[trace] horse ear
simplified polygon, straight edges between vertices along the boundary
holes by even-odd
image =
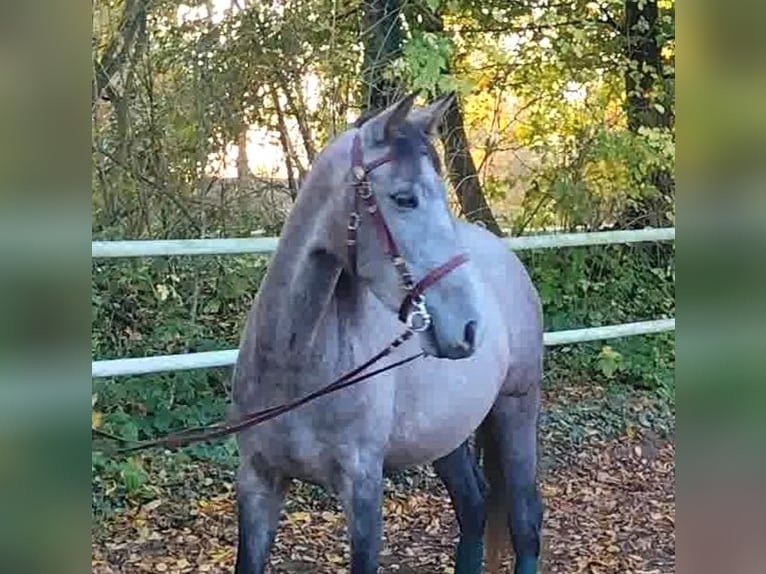
[[[455,93],[452,92],[439,98],[428,106],[420,109],[412,110],[408,119],[414,124],[420,126],[429,137],[434,137],[438,135],[438,131],[445,114],[455,99]]]
[[[407,119],[411,109],[418,94],[416,92],[409,95],[385,109],[367,122],[372,138],[375,143],[382,143],[396,136],[400,127]]]

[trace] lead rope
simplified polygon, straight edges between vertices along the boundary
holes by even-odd
[[[220,421],[209,425],[187,429],[156,439],[132,443],[122,437],[94,429],[91,432],[105,439],[131,445],[115,450],[113,454],[122,454],[133,453],[155,447],[176,448],[196,443],[219,439],[272,419],[328,394],[367,380],[379,374],[419,359],[424,355],[423,351],[365,374],[360,374],[388,355],[412,337],[415,332],[407,330],[391,342],[388,346],[361,365],[347,372],[331,383],[292,402],[249,413],[232,422]]]

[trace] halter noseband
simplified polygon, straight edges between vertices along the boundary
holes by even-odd
[[[354,180],[353,187],[355,191],[355,208],[350,214],[347,229],[347,244],[349,252],[349,265],[356,270],[356,253],[357,231],[361,222],[359,201],[361,201],[375,227],[377,234],[400,277],[402,286],[406,294],[399,309],[398,317],[410,330],[418,332],[426,331],[431,326],[431,318],[426,306],[424,293],[430,287],[469,259],[467,254],[463,253],[454,256],[444,263],[428,272],[421,280],[416,283],[403,258],[379,208],[367,176],[373,170],[387,163],[394,161],[394,157],[390,153],[368,164],[364,163],[360,132],[356,132],[352,148],[352,173]]]

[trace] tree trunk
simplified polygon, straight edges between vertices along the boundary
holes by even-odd
[[[672,124],[670,105],[667,101],[658,101],[654,96],[663,80],[663,73],[658,42],[658,20],[659,12],[656,0],[625,0],[624,11],[624,24],[625,54],[629,65],[625,73],[626,103],[625,108],[629,130],[637,134],[641,128],[670,128]],[[643,197],[638,205],[629,207],[621,217],[620,228],[640,228],[649,225],[655,227],[670,225],[671,221],[667,213],[674,200],[674,175],[665,170],[652,173],[649,179],[659,192],[657,197]]]
[[[363,68],[362,109],[380,111],[404,95],[398,82],[386,78],[385,73],[390,63],[401,55],[402,41],[399,0],[364,0],[363,5],[362,31],[361,36],[365,46]]]
[[[445,116],[440,132],[447,158],[447,171],[460,203],[462,213],[469,221],[481,223],[490,231],[500,237],[503,233],[493,215],[484,195],[480,184],[476,167],[470,152],[467,135],[464,128],[462,114],[457,99],[454,99]]]
[[[283,73],[278,73],[279,82],[286,99],[287,107],[297,122],[298,126],[307,156],[308,162],[312,164],[317,154],[308,120],[303,102],[299,102],[291,89],[291,83],[289,78]]]
[[[270,92],[277,116],[277,126],[285,160],[289,191],[292,200],[296,200],[299,183],[295,178],[294,170],[294,166],[297,167],[299,174],[299,180],[302,182],[304,175],[304,170],[295,154],[292,146],[290,140],[285,117],[279,99],[279,95],[277,89],[272,85],[270,88]]]
[[[464,126],[462,112],[456,97],[447,111],[440,129],[440,133],[446,154],[448,175],[460,203],[462,213],[470,221],[484,225],[487,229],[498,236],[502,236],[503,232],[494,217],[483,193],[476,167],[470,152],[470,147]],[[421,8],[419,13],[422,17],[419,23],[415,17],[409,22],[412,27],[419,27],[428,32],[444,35],[444,27],[441,15]],[[445,72],[450,73],[449,67]]]
[[[116,73],[124,66],[128,59],[141,23],[145,22],[148,0],[125,0],[120,22],[116,33],[111,39],[103,55],[94,65],[95,69],[92,81],[92,106],[102,97],[107,86]]]
[[[626,95],[626,110],[629,129],[636,132],[642,127],[670,127],[669,105],[660,110],[656,108],[651,97],[662,77],[662,64],[660,58],[660,48],[657,41],[658,25],[658,9],[656,0],[626,0],[625,5],[624,31],[626,54],[630,68],[625,72]]]
[[[249,160],[247,148],[247,137],[248,127],[247,123],[243,121],[240,126],[237,135],[237,144],[238,152],[236,164],[237,170],[237,175],[239,182],[246,182],[252,179],[252,173],[249,167]]]

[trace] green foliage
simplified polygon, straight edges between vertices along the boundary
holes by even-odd
[[[638,245],[597,246],[573,249],[527,252],[521,254],[539,291],[543,305],[545,325],[548,331],[616,324],[675,316],[675,271],[672,247]],[[547,351],[547,376],[551,383],[561,380],[596,381],[622,384],[654,391],[667,399],[672,394],[674,386],[674,337],[672,333],[616,339],[608,342],[581,343],[573,346],[554,347]]]
[[[458,82],[455,77],[448,73],[449,64],[452,52],[452,45],[446,37],[431,32],[415,30],[403,49],[403,56],[392,64],[390,74],[398,78],[416,90],[422,91],[433,97],[439,94],[454,90],[459,91],[465,91],[465,83]]]
[[[190,352],[236,347],[250,303],[255,294],[268,264],[268,258],[254,256],[218,258],[182,258],[98,261],[93,264],[92,300],[92,353],[98,359]],[[230,372],[229,368],[93,381],[100,429],[133,440],[150,438],[187,427],[206,424],[223,417]],[[117,468],[128,494],[141,487],[140,468]],[[218,457],[231,454],[230,447],[215,446],[188,449],[199,456]]]
[[[638,135],[626,129],[575,126],[573,133],[565,137],[558,136],[553,142],[537,146],[543,167],[529,176],[530,191],[524,197],[522,210],[517,218],[516,231],[520,232],[527,226],[563,225],[568,228],[598,229],[615,224],[627,208],[637,206],[643,197],[654,197],[658,193],[651,175],[660,170],[672,171],[674,167],[674,144],[668,131],[644,128]],[[673,205],[668,205],[666,210],[673,211]],[[535,137],[529,132],[529,142]],[[542,204],[545,209],[534,209]]]
[[[607,379],[612,379],[616,373],[622,369],[622,355],[616,351],[609,345],[605,345],[601,350],[598,356],[598,369]]]
[[[145,471],[142,466],[140,458],[130,458],[127,462],[122,464],[121,467],[120,474],[128,494],[132,494],[140,490],[141,487],[145,484],[147,476]]]

